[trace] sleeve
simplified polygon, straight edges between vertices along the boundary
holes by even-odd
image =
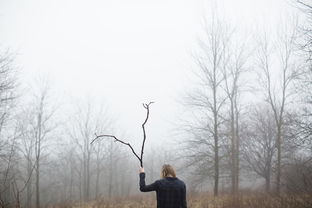
[[[182,201],[182,206],[180,207],[185,208],[187,208],[186,195],[186,188],[185,183],[182,191],[182,198],[181,203]]]
[[[158,188],[158,181],[156,181],[153,183],[149,185],[146,185],[145,182],[145,173],[140,173],[139,178],[140,176],[140,181],[139,186],[140,184],[140,190],[141,192],[145,192],[156,191]]]

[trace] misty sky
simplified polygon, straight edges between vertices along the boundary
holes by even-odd
[[[151,107],[151,114],[148,132],[148,136],[151,140],[166,139],[171,136],[172,124],[181,109],[176,102],[190,86],[191,51],[197,46],[196,39],[202,28],[201,24],[204,16],[209,18],[213,10],[216,1],[194,0],[86,0],[82,1],[74,0],[0,0],[0,44],[2,49],[9,48],[13,52],[17,53],[16,61],[21,70],[20,78],[22,82],[28,82],[39,76],[49,76],[52,81],[52,88],[67,102],[72,97],[80,99],[97,96],[110,109],[110,113],[116,117],[120,125],[120,129],[132,138],[141,138],[141,124],[145,115],[141,103],[151,101],[157,102]],[[274,28],[285,15],[290,14],[294,11],[286,0],[220,0],[217,5],[218,11],[230,24],[237,25],[247,32],[266,26]]]

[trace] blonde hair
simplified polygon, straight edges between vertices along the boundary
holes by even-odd
[[[171,176],[174,177],[176,177],[176,173],[172,166],[168,164],[164,164],[162,167],[161,173],[161,177],[163,178]]]

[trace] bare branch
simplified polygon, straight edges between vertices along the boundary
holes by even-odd
[[[135,156],[140,162],[140,166],[143,167],[143,157],[145,144],[146,138],[145,124],[146,124],[149,118],[149,106],[155,102],[149,102],[148,104],[144,103],[143,102],[143,107],[147,110],[146,115],[146,117],[142,125],[143,133],[143,140],[141,149],[141,153],[139,157],[138,155],[133,148],[130,143],[125,142],[117,138],[116,136],[107,134],[99,135],[95,134],[96,137],[91,141],[91,144],[93,144],[93,142],[100,138],[107,137],[114,138],[116,142],[119,142],[127,146],[131,149],[132,152]]]
[[[140,159],[141,157],[140,163],[141,161],[141,167],[143,167],[143,157],[144,149],[146,138],[145,124],[147,123],[149,116],[149,106],[153,103],[155,102],[151,102],[148,104],[143,104],[144,107],[147,111],[146,118],[142,125],[143,135],[143,141],[141,151],[141,155]]]
[[[112,135],[104,135],[106,134],[102,135],[100,135],[94,134],[97,136],[92,140],[91,144],[93,144],[93,142],[99,138],[104,137],[109,137],[114,138],[116,142],[119,142],[125,145],[129,146],[129,147],[132,151],[133,153],[139,160],[141,163],[141,158],[137,155],[133,148],[130,144],[123,141],[117,138],[116,136]]]

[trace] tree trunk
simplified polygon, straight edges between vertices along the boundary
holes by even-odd
[[[32,195],[31,190],[32,192],[31,188],[31,185],[32,181],[31,183],[32,179],[31,181],[32,167],[32,163],[30,158],[28,158],[27,165],[27,176],[29,179],[29,181],[26,188],[26,206],[27,208],[31,208],[31,193]]]
[[[113,146],[113,141],[111,141],[111,147],[109,155],[109,169],[108,171],[109,177],[108,181],[109,179],[108,192],[108,196],[110,200],[112,196],[112,188],[113,174],[112,176],[113,168],[113,148],[112,150]]]
[[[42,130],[42,115],[43,105],[43,101],[41,100],[40,106],[40,110],[38,116],[38,134],[36,140],[37,138],[37,144],[36,163],[36,208],[40,208],[40,192],[39,188],[40,188],[39,184],[40,170],[40,160],[41,148]]]
[[[218,135],[217,121],[217,117],[216,112],[214,116],[215,121],[214,128],[214,143],[215,147],[214,148],[215,152],[214,165],[215,172],[214,177],[214,196],[216,196],[218,195],[219,177],[219,156]]]
[[[86,202],[87,198],[87,159],[86,154],[88,153],[84,152],[83,171],[83,198]]]
[[[73,166],[71,163],[70,175],[70,179],[69,194],[69,200],[72,201],[73,199]]]
[[[86,199],[89,200],[90,198],[90,152],[88,151],[87,161],[87,165],[86,170],[87,168],[86,173]]]
[[[40,208],[40,198],[39,183],[39,159],[37,159],[36,164],[37,162],[36,175],[36,208]]]
[[[232,191],[233,195],[236,191],[236,157],[235,144],[236,146],[235,137],[235,129],[234,125],[235,121],[234,114],[234,108],[233,99],[231,99],[231,113],[230,111],[231,117],[231,173]]]
[[[99,185],[100,171],[100,163],[99,165],[100,161],[98,159],[97,163],[96,174],[96,183],[95,190],[95,194],[96,200],[99,196]]]
[[[214,167],[215,171],[214,176],[214,196],[217,196],[219,191],[218,188],[219,190],[219,158],[218,131],[218,121],[217,102],[217,90],[216,71],[216,63],[214,63],[214,68],[213,77],[214,75],[213,82],[213,105],[214,123],[214,148],[215,152],[214,163]]]
[[[276,186],[276,190],[278,195],[280,194],[280,190],[281,174],[281,124],[278,124],[277,139],[277,167],[276,184],[277,182]]]
[[[270,191],[270,171],[268,171],[268,174],[265,179],[266,181],[266,187],[265,185],[266,189],[266,192],[269,193]]]
[[[235,169],[236,168],[235,172],[236,170],[235,174],[236,172],[235,177],[236,177],[235,180],[235,193],[238,193],[239,187],[239,163],[240,165],[239,158],[239,153],[240,149],[239,146],[240,144],[239,137],[237,134],[236,139],[236,153],[235,155],[236,159],[236,163],[235,167],[236,165]]]
[[[239,127],[239,113],[237,109],[237,103],[235,108],[236,114],[236,120],[235,118],[236,126],[236,130],[235,128],[236,132],[235,134],[236,142],[236,155],[235,153],[236,161],[236,172],[235,177],[236,175],[235,186],[235,192],[238,193],[239,187],[239,164],[240,166],[239,158],[240,148],[240,144]]]

